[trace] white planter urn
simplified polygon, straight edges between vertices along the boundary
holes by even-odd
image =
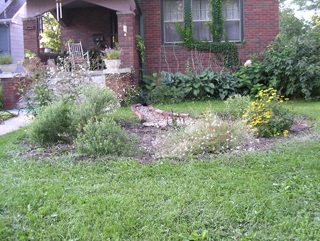
[[[7,64],[5,65],[0,65],[0,68],[3,74],[15,73],[13,72],[15,72],[17,68],[17,64]]]
[[[44,53],[51,53],[51,49],[49,48],[45,48],[44,51]]]
[[[119,59],[114,59],[110,60],[104,60],[105,64],[108,70],[109,69],[117,69],[119,68],[121,64],[121,60]]]

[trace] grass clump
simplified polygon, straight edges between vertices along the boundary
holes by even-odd
[[[159,152],[159,156],[165,157],[168,156],[173,156],[184,157],[190,155],[194,155],[212,153],[223,153],[241,148],[243,143],[244,143],[248,140],[250,136],[247,131],[246,125],[240,121],[229,123],[223,120],[214,114],[209,114],[204,118],[200,119],[195,122],[186,125],[184,129],[174,132],[169,133],[167,136],[162,135],[160,140],[158,141],[157,146]]]
[[[250,102],[250,96],[242,96],[238,94],[237,95],[230,97],[224,102],[228,116],[233,120],[237,119],[241,119],[245,111],[249,108]]]
[[[283,102],[284,96],[277,95],[277,90],[270,88],[266,90],[261,90],[257,96],[257,100],[250,105],[252,105],[243,116],[245,122],[247,123],[250,130],[252,132],[257,136],[262,137],[269,137],[286,136],[290,127],[293,123],[293,118],[294,116],[291,110],[286,106],[288,98],[285,98]]]
[[[99,156],[106,155],[118,155],[116,156],[124,155],[133,154],[132,151],[136,137],[132,136],[133,141],[128,141],[127,134],[125,130],[119,125],[114,121],[110,118],[104,118],[100,121],[96,120],[89,120],[87,124],[83,127],[84,133],[79,133],[75,141],[75,144],[79,152],[86,155],[95,155]]]

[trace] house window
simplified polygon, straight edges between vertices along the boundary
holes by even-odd
[[[184,20],[184,0],[164,0],[163,3],[163,26],[164,32],[163,30],[164,35],[163,35],[165,44],[166,43],[171,43],[182,42],[182,41],[177,32],[175,28],[175,23],[178,23],[182,25]]]
[[[183,24],[185,6],[191,6],[193,25],[194,27],[193,32],[195,39],[212,41],[212,36],[206,23],[211,21],[212,17],[210,11],[212,7],[208,0],[163,0],[163,6],[162,10],[163,14],[163,39],[165,44],[181,42],[181,40],[175,28],[175,23]],[[224,25],[225,30],[229,41],[241,41],[241,7],[240,0],[223,0],[223,17],[226,19]],[[187,13],[189,11],[186,9]]]

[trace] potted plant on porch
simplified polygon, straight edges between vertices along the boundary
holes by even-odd
[[[109,49],[106,45],[106,48],[103,50],[101,50],[102,56],[101,58],[103,59],[108,70],[109,69],[117,69],[120,67],[121,63],[120,57],[122,52],[122,51],[119,47],[117,42],[116,45],[113,49],[109,47]]]
[[[12,55],[6,54],[1,54],[0,57],[0,70],[1,70],[3,74],[14,73],[17,67],[17,64],[12,64],[13,60],[11,56]]]

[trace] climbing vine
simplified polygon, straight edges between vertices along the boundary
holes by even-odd
[[[210,12],[212,16],[212,21],[207,23],[210,33],[212,34],[213,42],[221,42],[221,39],[224,33],[225,33],[224,28],[224,19],[222,13],[222,0],[208,0],[211,5],[212,5],[212,10],[211,8]]]
[[[135,35],[136,45],[138,52],[140,53],[141,63],[144,63],[144,55],[145,45],[143,40],[140,35]]]
[[[184,16],[184,22],[181,26],[179,23],[175,23],[175,27],[180,37],[184,42],[177,44],[188,48],[188,50],[195,49],[201,51],[206,51],[213,52],[215,55],[217,60],[223,63],[223,66],[229,69],[237,69],[239,60],[238,59],[238,52],[236,44],[228,41],[224,28],[224,20],[222,13],[222,0],[208,0],[212,7],[210,11],[213,20],[207,23],[209,30],[212,35],[213,42],[205,41],[201,41],[194,38],[193,30],[192,12],[190,8],[190,18],[188,21],[186,10]],[[226,42],[221,42],[222,36],[223,36]],[[212,57],[211,60],[215,61]]]

